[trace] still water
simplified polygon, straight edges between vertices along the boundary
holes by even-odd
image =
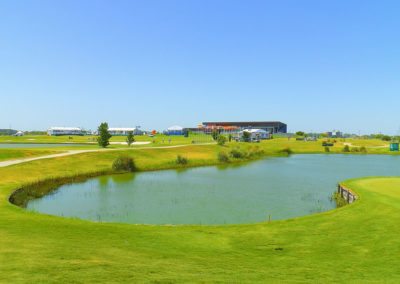
[[[283,219],[325,211],[335,208],[335,204],[330,198],[338,182],[351,178],[367,176],[387,176],[400,175],[400,156],[370,155],[295,155],[288,157],[270,158],[239,166],[194,168],[181,171],[173,170],[106,176],[90,179],[85,182],[62,186],[56,191],[42,198],[29,202],[27,209],[54,215],[73,217],[103,222],[117,222],[143,224],[230,224],[253,223],[267,220],[270,215],[272,220]]]

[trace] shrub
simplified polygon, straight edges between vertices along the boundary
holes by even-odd
[[[225,162],[223,163],[229,162],[229,155],[228,157],[227,153],[223,152],[219,152],[218,155],[218,160],[221,162]]]
[[[294,152],[288,147],[286,148],[285,148],[279,151],[279,153],[290,155]]]
[[[325,148],[325,152],[330,152],[330,148],[326,146],[325,146],[324,150]]]
[[[359,152],[360,151],[358,147],[353,147],[352,149],[351,147],[351,152]]]
[[[218,135],[217,141],[218,145],[222,146],[225,145],[225,144],[227,140],[228,139],[224,136],[220,135],[219,137]]]
[[[264,153],[265,153],[263,149],[261,149],[257,146],[253,148],[251,148],[248,152],[248,156],[251,157],[256,157],[264,155]]]
[[[187,158],[180,155],[178,155],[176,159],[176,163],[179,165],[184,165],[188,164],[188,160]]]
[[[124,171],[133,172],[136,168],[133,158],[132,158],[128,156],[120,156],[115,159],[112,165],[112,169],[115,171]]]
[[[345,145],[343,149],[342,148],[342,152],[350,152],[350,149],[348,145]]]
[[[245,157],[245,153],[243,152],[239,149],[232,149],[230,152],[230,156],[236,159],[240,159]]]
[[[365,153],[367,153],[367,150],[365,146],[361,146],[363,147],[360,147],[360,152]]]

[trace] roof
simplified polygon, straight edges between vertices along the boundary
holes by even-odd
[[[47,130],[53,130],[68,131],[82,131],[82,129],[77,127],[51,127]]]
[[[172,126],[167,129],[169,131],[182,131],[183,129],[183,127],[176,125],[174,126]]]
[[[207,125],[226,126],[244,126],[242,127],[251,126],[256,126],[275,125],[287,125],[279,121],[243,121],[241,122],[203,122],[203,125]]]

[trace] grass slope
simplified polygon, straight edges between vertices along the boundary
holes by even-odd
[[[294,281],[305,282],[386,281],[394,283],[400,281],[399,259],[400,243],[398,221],[400,217],[400,178],[381,178],[346,181],[345,185],[358,193],[361,198],[356,203],[333,211],[289,220],[250,225],[226,226],[144,226],[124,224],[103,224],[31,213],[8,203],[7,199],[10,193],[21,184],[55,176],[63,176],[108,169],[119,151],[92,153],[33,162],[0,169],[0,282],[43,283],[100,283],[157,281],[168,282],[239,282]],[[123,152],[135,157],[138,167],[142,170],[174,167],[174,160],[178,153],[188,157],[191,165],[203,165],[217,163],[216,155],[222,147],[212,145],[167,149],[127,150]],[[282,145],[269,145],[267,154],[276,153]],[[309,152],[316,151],[310,147]]]

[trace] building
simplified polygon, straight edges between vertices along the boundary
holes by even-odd
[[[24,132],[23,131],[19,131],[12,136],[24,136]]]
[[[129,132],[132,132],[134,136],[135,135],[141,135],[144,133],[138,128],[109,128],[109,133],[114,136],[127,136]]]
[[[253,121],[247,121],[242,122],[203,122],[202,125],[204,128],[209,129],[237,130],[252,129],[259,129],[264,130],[270,134],[279,133],[287,133],[287,125],[281,122],[277,121],[257,121],[259,122]]]
[[[343,137],[343,133],[337,130],[335,130],[333,131],[325,133],[327,134],[327,137],[332,138],[341,138]]]
[[[174,126],[172,126],[168,128],[165,132],[166,135],[183,135],[184,133],[184,128],[180,126],[176,125]]]
[[[47,134],[50,136],[54,136],[69,135],[84,135],[85,132],[80,128],[76,127],[51,127],[47,130]]]
[[[257,142],[261,140],[268,139],[270,138],[270,133],[265,130],[261,129],[245,129],[239,132],[239,136],[240,140],[243,140],[243,133],[245,132],[250,133],[250,141],[255,142]]]

